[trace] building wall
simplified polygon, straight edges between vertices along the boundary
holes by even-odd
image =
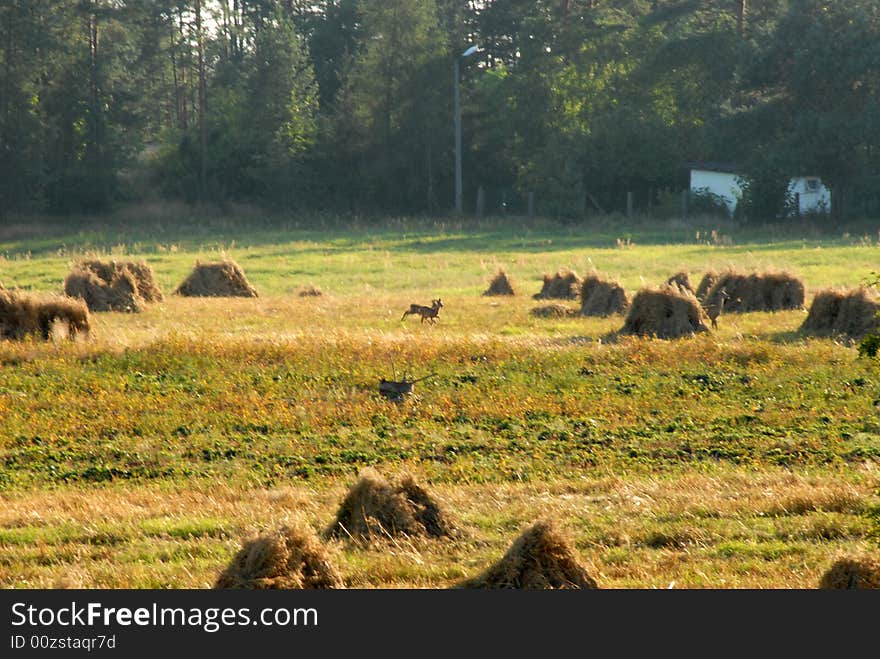
[[[790,193],[799,195],[799,210],[802,213],[815,212],[828,212],[831,208],[831,197],[830,192],[822,183],[818,177],[798,177],[792,179],[789,188]]]
[[[742,190],[737,182],[737,174],[731,173],[694,169],[690,173],[690,190],[693,192],[704,189],[723,198],[731,216],[742,194]]]
[[[690,173],[690,188],[691,192],[705,189],[723,198],[732,217],[737,204],[742,196],[742,190],[737,181],[738,175],[734,173],[692,169]],[[821,212],[828,212],[831,208],[831,194],[818,177],[813,176],[793,177],[788,187],[791,194],[798,193],[800,213]]]

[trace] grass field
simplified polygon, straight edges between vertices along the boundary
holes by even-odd
[[[729,229],[725,240],[697,240],[695,226],[617,230],[611,222],[573,228],[509,218],[470,225],[400,219],[347,225],[251,221],[251,225],[182,219],[177,223],[132,222],[123,230],[89,223],[61,231],[50,225],[9,225],[0,230],[0,283],[41,291],[58,291],[72,261],[82,256],[146,258],[167,298],[140,314],[95,313],[90,341],[0,342],[0,587],[208,588],[245,538],[297,518],[323,530],[360,470],[369,465],[390,476],[409,471],[436,496],[465,533],[455,540],[389,540],[369,549],[334,541],[334,559],[348,587],[446,588],[499,559],[519,531],[541,517],[562,526],[602,588],[813,588],[835,558],[877,552],[880,535],[880,369],[845,342],[802,337],[803,311],[723,315],[716,332],[675,342],[614,337],[624,318],[547,320],[530,316],[543,274],[569,267],[584,275],[593,268],[620,281],[630,294],[683,268],[695,284],[706,269],[786,269],[804,279],[809,299],[821,287],[857,285],[879,268],[876,235]],[[185,299],[170,294],[196,262],[227,256],[237,260],[261,296],[255,299]],[[376,391],[378,379],[403,374],[428,377],[402,405],[384,400]],[[499,266],[506,269],[520,293],[512,299],[480,296]],[[400,316],[410,303],[427,304],[441,296],[445,305],[435,326]],[[296,291],[310,284],[323,290],[321,297],[300,297]]]

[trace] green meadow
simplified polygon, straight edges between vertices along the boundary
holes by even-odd
[[[83,219],[60,228],[48,221],[5,225],[0,231],[0,283],[33,291],[60,292],[72,264],[83,257],[145,259],[166,296],[139,314],[93,313],[89,339],[0,341],[0,587],[208,588],[246,538],[297,520],[323,531],[360,471],[368,466],[389,477],[409,472],[436,498],[464,532],[457,539],[389,539],[367,548],[336,540],[327,544],[348,588],[448,588],[498,560],[523,527],[550,518],[566,533],[601,588],[813,588],[836,558],[876,553],[880,530],[880,370],[850,340],[806,337],[798,330],[818,289],[858,286],[879,269],[877,230],[835,231],[827,227],[742,228],[705,224],[627,225],[615,217],[572,226],[514,217],[469,221],[398,218],[370,220],[179,217],[132,216],[106,223]],[[531,315],[543,277],[564,267],[583,275],[594,271],[620,282],[630,295],[685,270],[695,286],[707,270],[787,271],[803,279],[806,291],[805,310],[721,315],[717,331],[672,341],[618,336],[624,317],[544,319]],[[172,294],[197,261],[235,259],[259,293],[257,299],[185,298]],[[388,402],[376,391],[379,379],[405,376],[422,379],[403,403]],[[426,305],[439,296],[444,304],[436,324],[400,317],[412,302]],[[508,272],[518,295],[501,298],[481,295],[498,269]],[[321,296],[299,296],[307,285],[321,289]]]

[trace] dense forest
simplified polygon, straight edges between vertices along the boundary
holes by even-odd
[[[522,210],[530,196],[538,213],[569,218],[624,209],[628,192],[639,210],[677,208],[689,161],[736,162],[744,174],[744,220],[762,221],[783,215],[789,174],[819,175],[832,192],[833,213],[843,218],[880,214],[880,4],[875,0],[189,0],[0,0],[0,213],[97,213],[150,197],[218,202],[237,201],[277,208],[340,212],[445,213],[454,210],[455,176],[454,101],[455,71],[460,72],[464,212]]]

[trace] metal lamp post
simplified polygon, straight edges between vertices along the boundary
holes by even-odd
[[[473,54],[478,51],[478,47],[475,44],[464,51],[460,56],[455,58],[454,69],[454,111],[455,133],[455,212],[460,215],[462,212],[462,159],[461,116],[460,79],[460,60]]]

